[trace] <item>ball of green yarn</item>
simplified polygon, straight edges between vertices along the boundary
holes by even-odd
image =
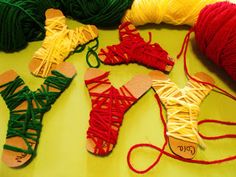
[[[58,0],[60,1],[62,10],[65,14],[70,16],[76,20],[86,24],[93,24],[102,27],[106,27],[113,26],[119,23],[125,12],[131,5],[133,1],[134,0]]]
[[[45,10],[51,7],[56,7],[58,6],[55,0],[0,0],[0,51],[11,52],[17,51],[22,49],[27,46],[27,42],[34,41],[43,39],[45,34],[44,26],[45,18]]]

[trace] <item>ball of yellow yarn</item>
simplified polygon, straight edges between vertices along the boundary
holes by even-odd
[[[175,25],[188,25],[193,26],[197,19],[200,12],[206,5],[215,3],[221,1],[225,1],[223,0],[134,0],[133,5],[132,3],[131,9],[127,10],[122,20],[123,22],[128,21],[132,23],[136,26],[143,25],[149,23],[153,23],[158,24],[162,22]],[[236,3],[236,0],[228,0],[231,2]]]

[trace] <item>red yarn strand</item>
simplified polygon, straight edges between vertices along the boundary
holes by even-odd
[[[212,123],[231,126],[236,126],[236,122],[230,122],[217,120],[211,119],[205,119],[200,121],[199,120],[198,125],[209,123]],[[204,139],[210,140],[214,140],[228,138],[236,138],[236,134],[227,134],[219,136],[206,136],[202,134],[199,131],[199,135]]]
[[[139,147],[143,147],[154,146],[150,144],[139,144],[135,145],[132,147],[130,149],[127,156],[127,160],[129,168],[133,171],[139,174],[143,174],[149,171],[156,165],[157,165],[161,158],[166,147],[168,141],[167,138],[166,134],[167,130],[167,128],[164,117],[162,113],[162,108],[160,99],[158,95],[155,95],[156,98],[160,109],[160,114],[161,120],[163,124],[164,130],[163,129],[164,133],[164,136],[165,140],[163,145],[161,149],[160,148],[160,153],[154,163],[144,170],[139,170],[134,168],[130,160],[132,151],[137,148]]]

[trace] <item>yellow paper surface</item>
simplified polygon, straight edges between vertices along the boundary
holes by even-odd
[[[140,176],[131,171],[128,167],[126,160],[127,152],[132,145],[139,143],[151,143],[161,147],[164,141],[163,136],[163,127],[159,115],[159,109],[156,101],[154,97],[154,91],[151,89],[125,114],[123,124],[120,130],[117,144],[111,154],[106,157],[100,157],[92,155],[86,151],[86,132],[88,127],[89,115],[91,108],[91,101],[86,87],[84,83],[84,73],[88,67],[85,60],[86,50],[83,53],[71,55],[67,61],[74,64],[77,69],[77,74],[70,86],[59,98],[53,106],[51,110],[45,114],[42,122],[43,126],[37,151],[37,155],[29,165],[23,168],[13,170],[0,161],[0,177],[129,177]],[[220,176],[229,177],[234,176],[236,161],[229,162],[215,165],[202,165],[186,163],[182,162],[163,156],[158,165],[148,173],[142,176],[150,177],[157,176],[174,177],[174,176],[209,177],[216,177]],[[37,89],[42,82],[43,84],[43,79],[37,78],[30,74],[28,69],[28,65],[34,52],[40,47],[42,42],[30,42],[28,47],[22,51],[11,54],[0,52],[0,74],[12,68],[21,76],[29,87],[33,90]],[[181,48],[184,37],[187,32],[187,27],[177,27],[166,25],[151,25],[138,28],[144,38],[148,41],[148,31],[152,31],[153,37],[152,42],[158,42],[162,47],[168,51],[171,56],[176,57]],[[198,50],[194,41],[194,35],[192,35],[192,41],[189,46],[188,57],[188,65],[191,73],[202,71],[207,73],[215,79],[217,85],[235,94],[236,87],[234,82],[219,68],[205,58]],[[211,92],[201,105],[201,109],[199,120],[207,118],[229,121],[236,121],[236,116],[235,102],[215,92]],[[236,140],[228,139],[214,141],[205,141],[207,148],[206,150],[199,149],[195,159],[209,160],[213,160],[230,156],[235,155]],[[147,73],[152,70],[136,64],[113,66],[103,65],[99,68],[106,71],[111,71],[109,77],[111,81],[116,87],[121,86],[137,74],[142,73]],[[136,168],[143,169],[152,163],[159,153],[149,149],[141,149],[133,152],[132,161]],[[1,156],[7,130],[7,125],[9,118],[9,112],[2,98],[0,98],[0,156]],[[118,30],[114,29],[104,30],[100,29],[99,33],[100,48],[114,44],[119,43]],[[199,127],[200,132],[209,135],[220,135],[226,133],[236,133],[235,127],[221,126],[210,124]],[[183,68],[183,59],[181,58],[176,63],[175,67],[169,75],[171,79],[181,87],[185,86],[186,80]],[[77,22],[69,20],[69,26],[72,28],[82,25]],[[170,151],[168,147],[166,151]]]

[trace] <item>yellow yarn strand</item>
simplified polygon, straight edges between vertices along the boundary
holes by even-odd
[[[176,84],[172,82],[168,79],[169,80],[153,80],[153,86],[156,92],[159,96],[167,111],[167,128],[168,130],[167,135],[184,141],[191,142],[198,144],[203,148],[206,147],[202,139],[198,133],[198,125],[197,118],[199,114],[200,110],[199,106],[202,101],[209,93],[212,89],[212,87],[196,82],[192,80],[189,80],[188,85],[183,88],[184,89],[179,89]]]
[[[97,30],[95,26],[87,25],[77,28],[73,30],[69,29],[68,28],[66,24],[66,20],[65,16],[58,16],[60,17],[49,18],[51,19],[46,19],[46,36],[44,40],[41,48],[36,51],[32,59],[36,59],[40,60],[40,64],[37,68],[33,73],[35,75],[42,77],[46,77],[49,73],[52,67],[52,65],[56,64],[57,65],[61,63],[67,58],[70,53],[76,49],[78,45],[82,45],[98,37],[97,33]]]
[[[193,26],[196,21],[201,10],[202,9],[207,5],[222,1],[225,1],[223,0],[134,0],[133,5],[132,3],[131,9],[127,10],[123,18],[122,22],[129,21],[132,23],[136,26],[143,25],[148,23],[152,23],[159,24],[162,22],[169,24],[178,25],[188,25]],[[236,1],[236,0],[228,0],[231,2],[235,3]]]

